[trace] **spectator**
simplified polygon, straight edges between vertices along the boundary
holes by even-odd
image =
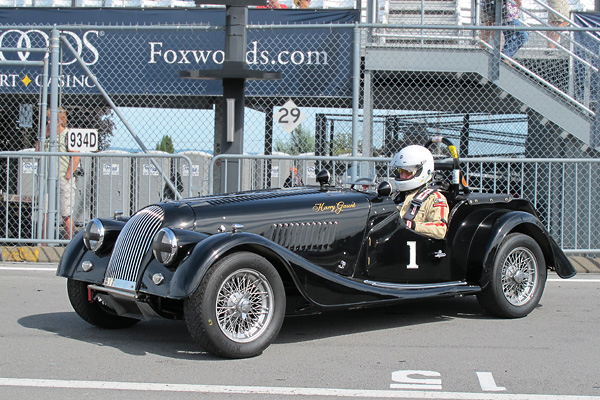
[[[481,11],[480,20],[483,25],[488,26],[493,26],[495,23],[495,8],[496,0],[482,0],[481,5]],[[488,30],[482,30],[481,33],[481,39],[486,43],[491,45],[490,40],[491,42],[492,32]]]
[[[512,59],[517,52],[528,40],[528,35],[527,31],[506,30],[503,31],[504,41],[504,45],[501,52]],[[514,0],[514,5],[512,0],[507,0],[504,4],[506,11],[503,15],[503,25],[510,26],[523,26],[522,22],[519,19],[519,9],[522,4],[522,0]]]
[[[288,7],[284,4],[282,4],[278,1],[280,0],[267,0],[267,2],[266,6],[259,6],[256,8],[260,8],[283,9],[287,9]]]
[[[171,174],[170,180],[173,185],[177,190],[179,194],[183,193],[184,188],[181,176],[179,172]],[[169,185],[165,183],[163,190],[163,200],[176,200],[176,196],[177,197]]]
[[[286,188],[294,187],[299,186],[303,186],[304,184],[301,176],[298,172],[297,168],[294,167],[290,169],[290,173],[288,177],[286,179],[283,186]]]
[[[296,8],[303,9],[309,8],[311,3],[311,0],[294,0],[294,4]]]
[[[567,26],[568,22],[565,18],[569,16],[570,12],[569,6],[567,0],[548,0],[548,6],[555,10],[557,12],[548,12],[548,24],[557,28]],[[547,37],[557,43],[560,39],[560,33],[557,31],[548,31]],[[556,48],[556,44],[550,41],[549,40],[547,46],[550,50]]]
[[[60,156],[58,170],[60,185],[60,214],[62,218],[62,223],[64,238],[71,239],[73,235],[73,224],[71,215],[73,214],[73,200],[75,189],[73,177],[79,166],[80,157],[76,156]],[[68,124],[66,112],[63,108],[59,108],[57,114],[57,131],[58,151],[66,153],[69,152],[67,145],[68,135]],[[49,137],[50,129],[50,112],[48,112],[48,125],[46,129],[46,137]]]

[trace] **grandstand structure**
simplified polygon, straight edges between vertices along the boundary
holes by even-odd
[[[597,54],[583,54],[577,50],[573,33],[563,31],[555,49],[549,49],[547,35],[542,31],[535,31],[538,27],[548,28],[548,16],[552,11],[545,0],[523,0],[519,15],[525,26],[531,29],[527,43],[512,59],[502,58],[505,62],[493,67],[493,57],[499,58],[490,46],[486,49],[477,30],[460,28],[478,26],[480,9],[479,0],[312,0],[311,9],[362,8],[361,21],[368,23],[379,23],[390,28],[372,29],[363,35],[361,52],[366,73],[374,79],[364,81],[365,88],[364,107],[367,114],[379,109],[412,110],[415,103],[421,104],[420,109],[436,112],[460,113],[468,109],[470,113],[529,114],[529,125],[541,124],[539,131],[545,133],[548,122],[554,125],[550,130],[561,136],[572,136],[581,142],[581,147],[599,148],[600,144],[597,132],[595,89],[593,74],[597,71]],[[216,5],[198,5],[192,0],[0,0],[0,7],[81,7],[168,8],[225,7]],[[572,12],[591,11],[594,6],[593,0],[568,0]],[[366,125],[362,132],[364,140],[373,132]],[[293,8],[293,0],[280,0],[281,4]],[[457,107],[450,103],[459,103],[467,106]],[[378,85],[383,81],[395,84]],[[430,29],[435,26],[448,28]],[[383,105],[380,99],[388,99]],[[401,89],[403,96],[396,95]]]

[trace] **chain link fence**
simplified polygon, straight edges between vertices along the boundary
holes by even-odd
[[[509,60],[481,42],[481,29],[498,32],[499,28],[452,24],[445,14],[443,20],[424,20],[425,25],[363,25],[317,22],[312,25],[251,24],[248,30],[246,59],[249,70],[280,71],[283,79],[272,81],[247,81],[243,150],[247,154],[338,158],[340,180],[367,177],[387,177],[385,163],[374,169],[359,162],[354,170],[344,163],[343,156],[388,158],[405,145],[425,142],[430,136],[445,136],[455,143],[462,157],[528,158],[599,159],[593,144],[595,129],[595,93],[589,89],[595,80],[597,62],[589,51],[575,52],[577,30],[563,32],[562,48],[549,53],[524,48]],[[186,196],[221,192],[220,164],[214,163],[214,177],[210,173],[211,160],[220,154],[223,114],[221,81],[179,79],[178,71],[219,69],[224,59],[224,31],[222,25],[102,25],[86,26],[73,24],[59,28],[76,55],[61,41],[59,51],[58,105],[67,112],[70,128],[98,129],[100,155],[82,158],[87,203],[78,210],[78,226],[99,214],[112,215],[112,204],[130,214],[146,201],[136,201],[132,184],[135,166],[122,155],[142,152],[143,148],[185,156],[189,163],[165,156],[164,173]],[[562,230],[558,225],[548,224],[552,233],[566,249],[600,249],[597,237],[579,233],[598,222],[566,211],[583,200],[576,194],[597,180],[597,166],[573,160],[567,166],[553,167],[540,179],[527,167],[517,168],[523,190],[515,191],[537,204],[546,223],[554,220],[554,210],[579,229]],[[0,107],[3,123],[0,135],[3,151],[31,150],[46,131],[41,125],[41,70],[0,64]],[[296,170],[303,174],[303,183],[313,183],[317,165],[268,158],[239,167],[240,189],[284,186],[286,178]],[[36,227],[17,200],[17,215],[5,199],[19,192],[19,168],[26,158],[5,155],[0,185],[3,189],[5,238],[37,239]],[[1,47],[49,47],[50,26],[0,26]],[[497,173],[490,166],[474,174],[470,163],[467,167],[477,190],[505,192],[507,178],[516,171]],[[89,180],[93,170],[99,178],[106,165],[121,170],[128,184],[96,198],[87,192],[100,194],[102,182]],[[590,167],[587,180],[561,190],[551,189],[553,204],[535,197],[546,189],[549,179],[580,173]],[[0,61],[41,60],[45,56],[22,51],[16,55],[5,53]],[[157,201],[165,197],[163,175],[147,201]],[[32,203],[38,205],[36,187],[35,178],[32,182]],[[526,26],[530,37],[547,34]],[[93,161],[116,154],[119,161]],[[24,127],[22,115],[31,115],[31,124]],[[30,221],[28,230],[22,229],[23,221]],[[107,197],[122,196],[113,203]],[[593,197],[586,210],[595,206]],[[513,194],[512,182],[507,190]]]

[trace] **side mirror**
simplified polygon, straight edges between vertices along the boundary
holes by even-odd
[[[387,181],[383,181],[378,185],[377,190],[377,194],[379,198],[389,196],[392,192],[392,188],[391,184]]]

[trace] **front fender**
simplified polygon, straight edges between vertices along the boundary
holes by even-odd
[[[521,211],[510,211],[505,213],[495,214],[496,218],[487,232],[488,236],[484,241],[474,237],[473,244],[482,243],[486,243],[481,260],[482,269],[480,283],[482,289],[488,284],[496,255],[503,241],[510,233],[519,232],[527,235],[533,238],[539,245],[543,253],[547,267],[555,270],[560,277],[567,278],[574,276],[576,272],[574,268],[554,240],[547,232],[537,217],[532,214]]]
[[[83,240],[83,231],[77,234],[71,241],[66,248],[58,264],[56,275],[71,279],[84,281],[92,283],[102,283],[110,255],[110,254],[99,256],[88,250],[85,246]],[[81,266],[84,261],[90,261],[94,267],[88,272],[83,271]]]
[[[184,299],[188,297],[197,289],[205,274],[212,265],[227,254],[233,249],[241,246],[256,245],[272,249],[273,253],[278,254],[272,247],[273,243],[261,236],[249,233],[242,232],[240,233],[224,233],[212,235],[197,243],[197,244],[191,252],[181,263],[177,268],[171,280],[170,284],[169,297],[177,299]],[[289,271],[289,265],[283,261],[283,263]]]

